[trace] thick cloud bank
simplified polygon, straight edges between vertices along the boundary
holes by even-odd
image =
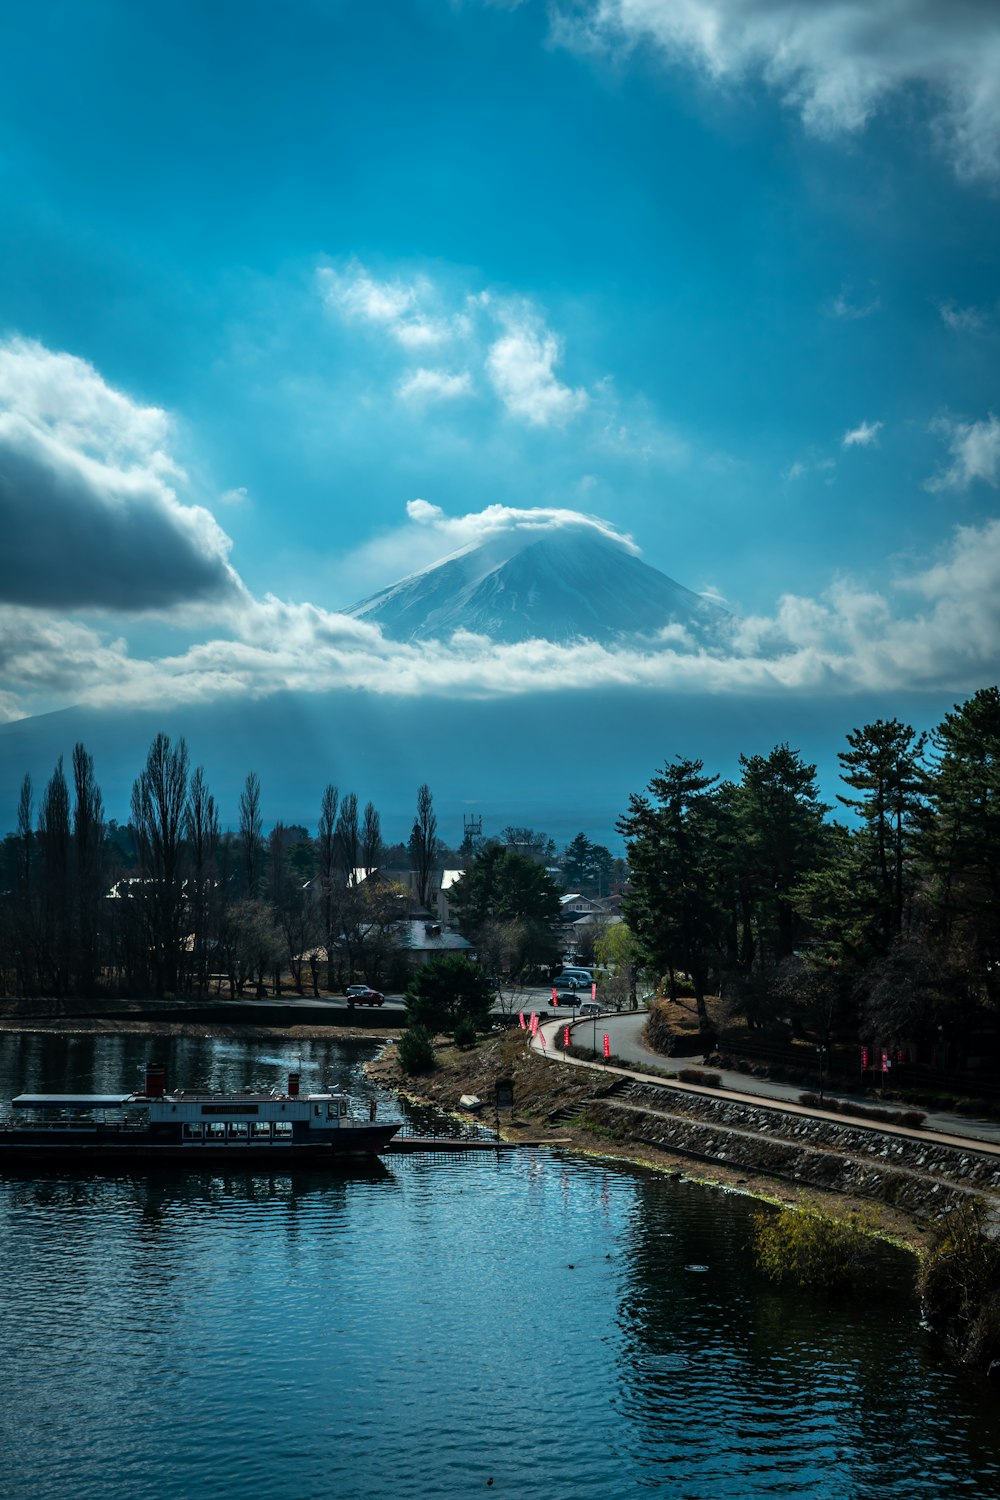
[[[0,701],[0,716],[12,718],[70,701],[104,708],[160,706],[258,698],[285,690],[316,693],[345,688],[397,697],[499,698],[531,693],[623,688],[742,697],[858,692],[943,691],[960,695],[996,678],[1000,652],[1000,521],[958,528],[936,561],[876,592],[840,579],[820,599],[787,594],[770,616],[733,617],[708,647],[677,626],[654,639],[619,646],[534,640],[506,646],[465,632],[437,642],[389,642],[375,626],[310,604],[246,598],[230,613],[228,638],[205,640],[171,657],[133,658],[125,641],[74,621],[47,618],[36,610],[0,608],[0,671],[8,692]],[[476,534],[475,517],[464,517],[452,527],[428,505],[413,506],[415,529],[438,526],[451,541]],[[549,511],[541,524],[594,525],[589,517]],[[529,513],[511,510],[506,517],[511,527],[526,524]],[[501,516],[493,510],[485,527],[496,528]]]
[[[855,0],[644,0],[595,0],[583,6],[563,5],[556,24],[557,37],[577,48],[616,47],[652,42],[671,62],[696,66],[715,83],[738,82],[748,76],[760,78],[798,112],[808,130],[827,136],[859,130],[890,97],[908,88],[922,95],[930,113],[933,135],[963,178],[994,181],[1000,176],[1000,38],[996,7],[985,0],[886,0],[861,5]]]
[[[171,483],[183,482],[185,476],[169,455],[170,422],[163,410],[141,406],[109,387],[87,362],[27,340],[11,339],[0,347],[0,600],[23,605],[137,611],[165,609],[183,602],[217,601],[238,596],[240,584],[227,561],[230,542],[207,509],[181,503]]]

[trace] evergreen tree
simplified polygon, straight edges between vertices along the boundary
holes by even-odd
[[[940,942],[965,967],[970,984],[993,1006],[1000,1004],[1000,689],[993,687],[981,690],[949,713],[931,737],[935,760],[927,785],[931,812],[925,848],[930,868],[932,893]]]
[[[526,948],[531,963],[540,965],[552,962],[557,954],[556,932],[561,913],[558,891],[544,868],[528,856],[508,851],[502,844],[488,844],[449,891],[449,901],[460,928],[470,939],[477,942],[479,933],[490,920],[522,924],[527,935]]]
[[[714,789],[719,777],[703,775],[703,761],[679,758],[651,779],[647,795],[631,794],[628,811],[616,825],[627,841],[632,888],[624,903],[623,914],[650,962],[668,976],[672,988],[678,973],[688,973],[694,988],[700,1027],[707,1031],[710,1027],[705,1000],[710,971],[718,962],[725,911],[724,888],[719,858],[722,809]]]
[[[896,719],[878,721],[846,735],[850,749],[839,754],[843,779],[859,796],[839,796],[838,800],[858,814],[865,828],[869,867],[867,885],[876,894],[871,916],[883,952],[902,933],[908,901],[914,886],[916,841],[923,805],[924,770],[922,760],[926,737]]]

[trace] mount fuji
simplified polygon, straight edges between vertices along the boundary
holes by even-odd
[[[630,638],[657,639],[670,626],[681,626],[693,636],[709,633],[728,616],[717,603],[688,589],[641,560],[631,542],[592,525],[560,526],[539,532],[538,528],[515,528],[466,547],[347,608],[344,613],[379,626],[386,637],[403,642],[446,640],[463,631],[506,645],[538,638],[562,644],[583,640],[612,644]]]

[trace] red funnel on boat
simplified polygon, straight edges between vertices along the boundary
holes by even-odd
[[[165,1068],[159,1064],[147,1063],[145,1074],[145,1095],[149,1098],[162,1098],[165,1093]]]

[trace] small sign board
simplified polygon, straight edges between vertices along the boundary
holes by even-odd
[[[495,1086],[496,1100],[496,1109],[513,1109],[514,1091],[513,1079],[509,1077],[497,1078]]]

